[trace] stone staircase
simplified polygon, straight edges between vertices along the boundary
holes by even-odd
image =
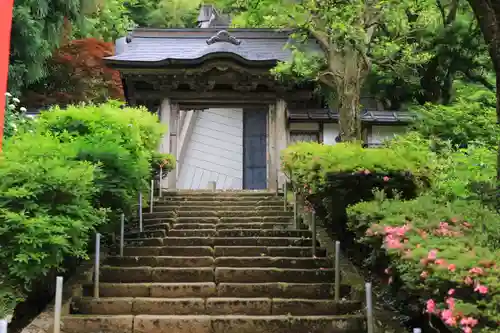
[[[333,301],[334,271],[324,249],[318,248],[316,256],[312,256],[310,231],[292,229],[292,213],[284,212],[282,199],[271,192],[179,192],[167,192],[156,205],[153,213],[144,213],[144,229],[141,233],[134,226],[126,232],[124,257],[109,256],[101,266],[100,285],[100,299],[92,298],[92,285],[84,286],[84,296],[74,300],[70,315],[63,317],[61,331],[69,333],[136,333],[352,333],[366,332],[362,303],[345,299],[338,302]],[[349,294],[349,286],[341,286],[343,295]]]

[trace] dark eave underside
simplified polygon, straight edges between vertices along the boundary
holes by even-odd
[[[326,122],[338,122],[339,118],[339,113],[328,109],[292,109],[288,110],[288,119],[295,122],[302,121],[307,122],[311,121]],[[362,122],[391,124],[392,123],[409,123],[415,120],[415,116],[411,112],[395,111],[363,111],[361,118]]]

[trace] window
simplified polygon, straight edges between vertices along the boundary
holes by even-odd
[[[293,144],[299,142],[320,142],[320,136],[318,131],[291,131],[290,136],[290,143]]]

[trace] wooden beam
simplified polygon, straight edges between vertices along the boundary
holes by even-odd
[[[184,119],[180,133],[178,143],[178,167],[179,169],[183,166],[185,153],[186,153],[188,144],[193,130],[196,119],[200,111],[193,110],[189,110],[191,111],[179,112],[184,114]]]
[[[279,96],[286,101],[308,100],[313,97],[313,92],[309,91],[296,91],[280,94],[273,92],[248,92],[226,91],[211,91],[207,92],[185,91],[173,91],[169,92],[136,90],[137,97],[141,99],[156,99],[168,96],[174,103],[196,105],[205,108],[207,104],[215,103],[220,104],[234,104],[236,103],[240,105],[249,103],[263,105],[274,104]]]

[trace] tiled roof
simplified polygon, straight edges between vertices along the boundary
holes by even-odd
[[[221,39],[209,45],[207,41],[221,33],[224,35],[224,30],[209,29],[135,29],[128,38],[128,44],[124,38],[117,42],[117,55],[106,58],[107,63],[119,64],[124,63],[156,63],[168,61],[181,63],[202,60],[209,55],[222,54],[241,57],[244,61],[257,62],[272,62],[289,60],[291,56],[291,50],[285,47],[289,40],[290,31],[279,31],[267,29],[235,29],[227,31],[231,39]],[[236,40],[238,44],[230,42]]]
[[[412,113],[401,111],[364,111],[360,119],[364,122],[389,123],[408,123],[413,121],[415,117]],[[299,121],[338,121],[339,117],[339,113],[328,109],[288,109],[288,116],[290,120]]]

